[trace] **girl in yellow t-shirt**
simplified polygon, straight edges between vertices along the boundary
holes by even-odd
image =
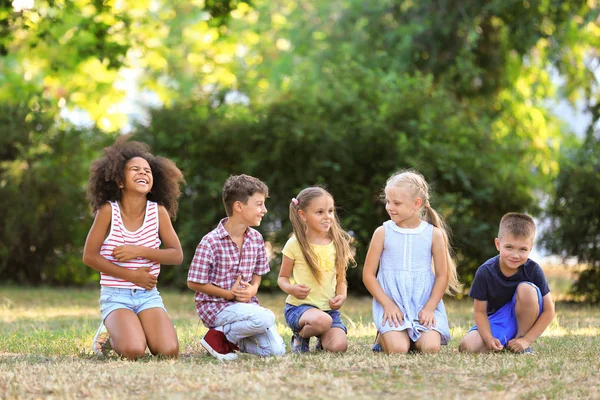
[[[351,237],[341,227],[335,212],[333,196],[322,187],[310,187],[301,191],[290,203],[290,219],[292,223],[294,234],[285,245],[283,251],[283,259],[277,283],[283,291],[289,294],[287,298],[284,312],[287,323],[293,331],[291,343],[292,351],[298,353],[309,352],[310,337],[317,336],[316,350],[324,350],[332,352],[344,352],[347,348],[346,328],[341,320],[339,311],[347,296],[346,268],[349,262],[354,263],[350,243]]]

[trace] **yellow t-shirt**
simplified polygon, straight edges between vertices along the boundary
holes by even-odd
[[[318,262],[318,267],[322,273],[321,276],[321,285],[313,275],[302,253],[300,245],[295,236],[292,236],[285,245],[282,251],[283,254],[294,261],[293,271],[289,281],[293,284],[303,284],[309,286],[311,290],[305,299],[299,299],[291,295],[287,296],[286,303],[296,306],[306,304],[312,305],[322,310],[331,310],[329,300],[335,297],[337,284],[335,263],[336,257],[336,251],[333,242],[327,245],[311,245]]]

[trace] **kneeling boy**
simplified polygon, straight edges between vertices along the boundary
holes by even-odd
[[[495,241],[499,254],[486,262],[478,268],[469,294],[474,300],[474,316],[476,325],[468,332],[459,345],[459,351],[478,353],[507,349],[519,353],[532,353],[531,344],[541,335],[551,322],[555,314],[554,304],[546,278],[540,266],[528,258],[533,246],[535,231],[535,223],[529,215],[516,213],[508,213],[501,218],[498,236]]]
[[[224,185],[222,196],[227,215],[214,230],[204,236],[197,248],[188,273],[187,283],[189,288],[196,291],[195,301],[198,314],[205,325],[210,328],[201,343],[209,353],[219,360],[232,360],[237,358],[236,350],[262,356],[281,355],[285,354],[285,344],[277,331],[273,312],[259,305],[256,294],[263,275],[270,271],[262,235],[250,227],[260,225],[262,218],[266,213],[265,200],[268,195],[268,188],[263,182],[256,178],[246,175],[238,175],[229,177]]]

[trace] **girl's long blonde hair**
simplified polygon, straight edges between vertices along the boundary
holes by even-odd
[[[386,188],[391,187],[400,187],[408,189],[411,194],[412,199],[422,198],[421,218],[433,225],[441,230],[445,243],[448,274],[448,286],[446,290],[446,294],[453,294],[461,291],[462,286],[458,279],[456,262],[454,261],[453,252],[449,239],[449,228],[443,219],[431,206],[429,200],[429,187],[423,175],[414,170],[404,170],[394,174],[386,181]]]
[[[332,195],[328,191],[321,187],[310,187],[304,189],[290,202],[289,211],[289,217],[293,228],[294,234],[299,243],[303,255],[311,272],[317,281],[321,284],[322,273],[320,269],[316,254],[311,247],[307,237],[307,226],[302,220],[298,212],[300,210],[306,211],[314,199],[326,195],[333,199]],[[335,260],[337,282],[346,282],[346,271],[349,263],[356,264],[352,252],[350,244],[351,237],[342,227],[335,212],[329,233],[329,237],[332,239],[336,252],[336,262]]]

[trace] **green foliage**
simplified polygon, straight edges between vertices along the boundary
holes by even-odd
[[[430,76],[400,76],[350,65],[339,69],[328,81],[322,80],[319,93],[292,92],[263,109],[251,110],[246,108],[222,106],[216,108],[204,103],[154,110],[150,127],[138,127],[137,138],[150,143],[155,152],[174,159],[187,177],[188,183],[175,226],[183,242],[187,265],[198,242],[224,215],[220,197],[221,185],[229,174],[247,173],[263,179],[270,186],[269,212],[260,230],[273,242],[276,254],[291,232],[288,216],[289,201],[304,187],[317,184],[324,185],[334,194],[343,226],[354,233],[359,267],[364,260],[372,232],[387,218],[379,196],[387,177],[397,169],[415,168],[423,172],[435,190],[433,205],[449,222],[455,233],[453,242],[458,252],[461,277],[467,284],[472,279],[475,269],[495,252],[493,245],[499,219],[505,212],[515,210],[536,212],[535,181],[544,182],[545,177],[533,168],[521,168],[532,157],[529,148],[510,134],[500,139],[490,133],[490,120],[478,116],[476,112],[440,86],[435,86]],[[349,271],[350,287],[356,291],[363,291],[360,268]],[[279,259],[266,283],[274,287]],[[184,285],[186,269],[173,282]]]
[[[40,280],[82,282],[90,275],[74,279],[69,266],[76,261],[90,223],[83,201],[85,172],[101,142],[112,138],[61,126],[58,116],[61,110],[84,109],[102,130],[110,131],[125,124],[123,81],[129,68],[136,72],[133,86],[157,96],[165,108],[151,111],[151,125],[138,127],[138,138],[152,144],[156,153],[173,158],[184,171],[188,182],[176,227],[184,246],[187,264],[199,239],[223,216],[220,193],[222,183],[229,174],[249,173],[264,179],[271,187],[270,211],[261,230],[278,248],[290,232],[286,209],[290,198],[306,185],[323,184],[334,194],[344,226],[354,232],[360,266],[373,231],[387,216],[377,197],[388,175],[399,168],[413,167],[423,172],[435,191],[432,203],[452,226],[462,280],[468,284],[476,267],[495,252],[492,242],[500,216],[507,211],[539,212],[538,199],[551,190],[564,130],[548,108],[548,100],[563,98],[573,101],[598,97],[598,86],[585,57],[595,57],[600,38],[594,2],[581,0],[475,1],[442,2],[426,0],[420,2],[343,0],[304,2],[285,0],[99,1],[85,2],[41,0],[32,9],[16,11],[10,2],[0,3],[0,116],[4,121],[0,149],[2,205],[18,203],[18,212],[2,218],[19,237],[3,233],[0,248],[2,275],[10,265],[55,265]],[[185,285],[185,268],[164,269],[162,280]],[[58,193],[72,200],[64,213],[50,194]],[[39,226],[47,220],[63,234],[50,237]],[[360,268],[350,271],[351,286],[360,290]],[[564,82],[556,86],[550,71],[557,70]],[[37,210],[27,218],[20,207]],[[600,113],[597,106],[591,110],[596,120]],[[265,283],[274,285],[273,275]]]
[[[600,224],[600,209],[597,202],[600,197],[600,131],[590,132],[583,144],[578,148],[568,151],[561,160],[561,169],[556,181],[554,195],[547,210],[548,224],[543,237],[544,246],[552,253],[566,257],[574,257],[580,262],[588,264],[589,268],[581,273],[578,281],[573,288],[575,293],[586,295],[588,300],[595,303],[600,302],[600,234],[598,228]]]
[[[107,138],[95,131],[83,131],[63,126],[52,125],[52,116],[41,112],[33,113],[23,104],[12,106],[4,104],[0,109],[0,207],[3,211],[0,218],[0,281],[24,284],[58,283],[63,284],[81,284],[89,282],[94,272],[81,264],[81,250],[91,222],[90,213],[85,198],[85,185],[89,162]]]

